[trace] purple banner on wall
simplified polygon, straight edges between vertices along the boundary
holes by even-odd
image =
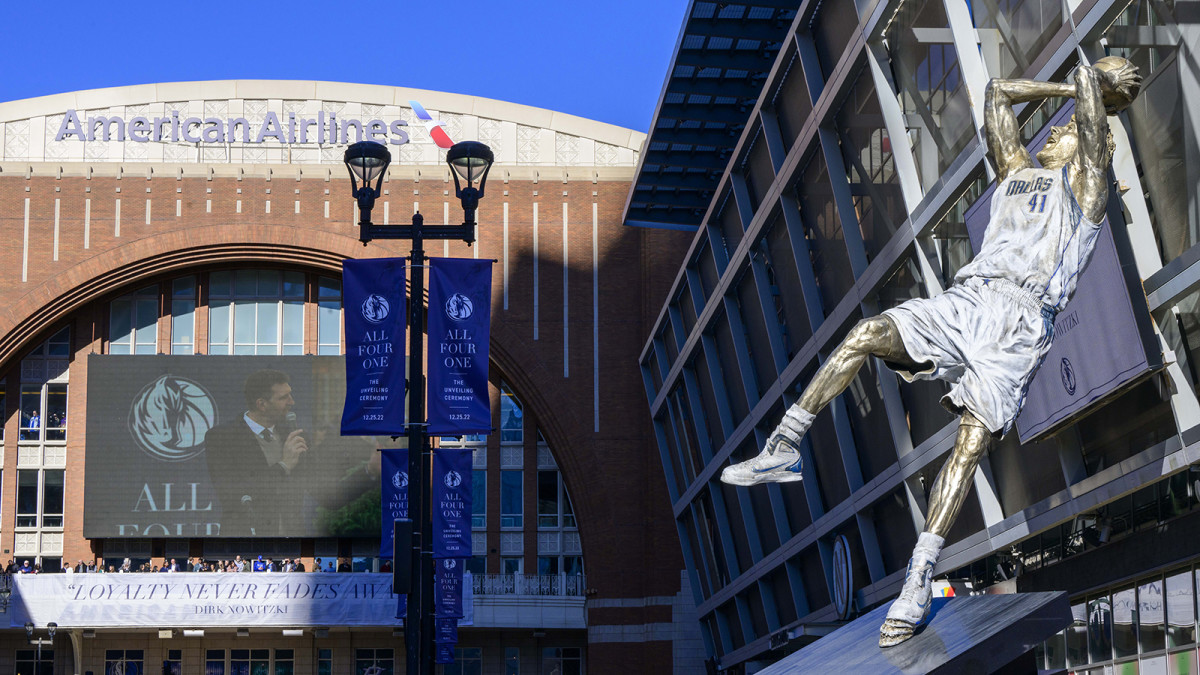
[[[488,383],[488,373],[491,296],[491,261],[453,258],[430,258],[430,273],[428,325],[428,430],[431,434],[458,435],[469,433],[489,433],[492,427]]]
[[[408,487],[409,479],[408,472],[409,468],[407,449],[381,449],[381,501],[383,514],[381,525],[381,541],[380,558],[392,559],[394,550],[394,520],[409,518]]]
[[[436,647],[434,663],[439,664],[451,664],[455,662],[454,656],[455,644],[437,644]]]
[[[458,640],[458,619],[435,619],[435,643],[440,645],[444,644],[453,646]]]
[[[397,435],[405,432],[404,416],[406,299],[404,292],[405,258],[385,258],[380,259],[346,260],[343,264],[343,298],[346,351],[345,359],[347,384],[340,435]]]
[[[433,532],[433,555],[435,559],[468,558],[472,556],[471,540],[472,488],[472,461],[473,453],[472,449],[439,448],[434,451],[433,464],[433,493],[434,505],[432,518]]]
[[[1140,287],[1132,288],[1126,279],[1113,233],[1107,220],[1097,235],[1091,261],[1079,276],[1075,294],[1056,317],[1054,342],[1028,388],[1024,406],[1014,425],[1023,444],[1056,430],[1070,419],[1079,417],[1095,404],[1161,366],[1156,345],[1147,345],[1141,323],[1149,319],[1145,299]],[[964,215],[974,252],[978,254],[989,219],[994,182]],[[1043,146],[1052,126],[1066,125],[1073,111],[1073,102],[1068,102],[1029,144],[1031,154]]]
[[[448,558],[435,561],[435,619],[457,619],[466,617],[463,606],[463,574],[466,562],[462,559]]]

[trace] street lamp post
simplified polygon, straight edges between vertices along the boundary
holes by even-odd
[[[353,196],[358,201],[360,238],[364,245],[374,239],[409,239],[412,243],[409,264],[410,307],[409,322],[409,403],[407,433],[409,453],[409,516],[419,530],[414,531],[411,559],[412,570],[405,627],[407,670],[409,674],[430,675],[433,671],[434,649],[434,571],[432,551],[431,491],[426,488],[432,469],[432,453],[425,422],[424,337],[425,254],[423,244],[425,239],[461,240],[470,245],[475,241],[475,212],[484,193],[486,178],[494,159],[492,151],[484,144],[472,141],[459,142],[447,151],[447,162],[453,170],[456,192],[465,212],[462,225],[425,226],[421,213],[414,213],[410,226],[375,225],[369,220],[375,199],[379,197],[382,180],[391,159],[388,149],[380,143],[363,141],[347,147],[345,161],[351,176]]]
[[[46,627],[48,638],[34,637],[35,625],[31,622],[27,622],[24,626],[27,636],[29,644],[36,644],[35,669],[35,675],[42,675],[41,661],[42,647],[44,644],[53,645],[53,641],[57,630],[57,623],[53,622],[48,623]]]

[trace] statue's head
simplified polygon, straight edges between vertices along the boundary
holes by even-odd
[[[1075,118],[1073,115],[1066,126],[1052,127],[1049,138],[1041,150],[1035,155],[1038,161],[1045,169],[1058,169],[1075,160],[1079,146],[1079,136]],[[1106,153],[1101,166],[1106,167],[1111,161],[1115,147],[1115,142],[1111,130],[1107,133],[1106,146]]]

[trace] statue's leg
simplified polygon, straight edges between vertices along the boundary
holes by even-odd
[[[928,612],[932,597],[932,574],[944,541],[970,489],[976,467],[989,446],[992,433],[973,415],[967,410],[961,418],[955,445],[948,460],[937,476],[930,494],[925,530],[920,534],[910,562],[904,585],[899,597],[892,604],[880,632],[880,647],[889,647],[908,640]]]
[[[799,447],[801,439],[811,425],[817,413],[849,386],[868,356],[873,355],[907,366],[917,367],[904,349],[900,333],[891,319],[885,316],[877,316],[859,322],[820,368],[798,401],[790,407],[758,456],[725,468],[720,479],[729,484],[748,486],[764,482],[785,482],[801,480]]]
[[[873,355],[907,367],[917,367],[905,350],[898,330],[890,318],[880,315],[859,322],[820,368],[795,406],[813,414],[817,413],[848,387],[869,355]]]

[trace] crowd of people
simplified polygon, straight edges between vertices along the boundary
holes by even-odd
[[[197,556],[180,563],[176,558],[167,559],[161,566],[148,562],[136,563],[125,557],[121,564],[105,564],[104,558],[95,558],[89,564],[80,559],[76,565],[64,564],[61,569],[44,570],[41,565],[25,559],[20,565],[12,558],[2,571],[6,574],[36,574],[46,572],[57,572],[70,574],[83,573],[162,573],[185,572],[220,572],[229,573],[252,572],[277,572],[300,573],[306,572],[345,573],[353,572],[353,568],[349,560],[341,557],[325,559],[315,557],[311,571],[300,558],[285,558],[278,562],[269,557],[259,556],[253,559],[245,559],[239,555],[232,559],[222,560],[205,560]],[[384,560],[381,572],[391,572],[390,561]]]

